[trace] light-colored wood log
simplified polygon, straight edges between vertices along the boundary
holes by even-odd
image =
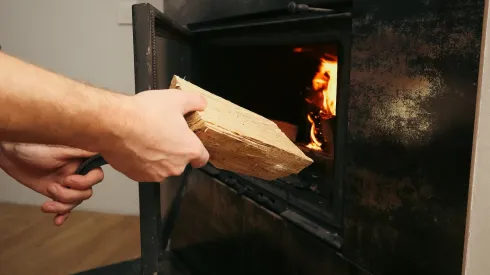
[[[175,75],[172,80],[170,88],[179,89],[185,92],[202,94],[207,100],[207,108],[203,111],[190,113],[186,117],[188,125],[198,136],[210,154],[209,162],[218,168],[267,180],[272,180],[298,173],[314,161],[304,154],[277,126],[274,122],[207,91]]]
[[[286,135],[291,141],[295,142],[297,137],[298,127],[295,125],[282,121],[276,120],[272,120],[279,128],[282,132],[286,134]]]

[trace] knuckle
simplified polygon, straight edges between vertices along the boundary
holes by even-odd
[[[88,189],[85,197],[85,200],[90,199],[93,195],[93,191],[90,187],[90,189]]]
[[[41,205],[41,211],[45,213],[53,213],[53,210],[50,208],[43,205],[42,207]]]
[[[97,168],[99,169],[93,170],[92,178],[91,176],[90,181],[90,183],[94,184],[97,183],[101,182],[104,178],[104,175],[105,177],[103,170],[101,168]]]
[[[60,200],[61,202],[66,203],[71,203],[76,201],[78,199],[73,195],[66,195],[61,199]]]
[[[168,173],[167,170],[161,169],[154,169],[153,171],[145,176],[145,181],[152,182],[160,182],[167,177],[168,177]]]
[[[200,158],[202,154],[201,154],[200,150],[196,149],[195,149],[189,153],[188,156],[190,160],[196,159]]]
[[[99,183],[103,181],[105,177],[105,175],[101,169],[101,173],[100,171],[99,176],[97,180],[97,183]]]
[[[57,202],[53,207],[49,213],[60,214],[60,215],[65,214],[71,211],[71,207],[69,205],[59,202]]]
[[[196,159],[201,157],[202,155],[202,148],[198,142],[196,141],[193,142],[189,142],[187,143],[192,145],[190,146],[187,152],[187,157],[190,159]],[[196,138],[197,140],[197,137]]]
[[[66,205],[59,205],[61,206],[57,207],[56,212],[58,214],[64,214],[68,212],[69,212],[69,207]]]
[[[164,169],[161,168],[163,167],[159,167],[159,169],[156,169],[152,175],[152,180],[155,182],[159,182],[164,178],[168,176],[168,172]]]
[[[60,201],[64,202],[70,199],[70,196],[66,193],[64,189],[60,188],[59,187],[57,191],[54,195],[55,199],[56,199]]]
[[[169,169],[169,171],[171,176],[178,176],[182,174],[185,168],[186,167],[180,166],[175,166]]]

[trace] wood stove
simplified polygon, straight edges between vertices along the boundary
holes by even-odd
[[[480,0],[418,1],[355,0],[351,1],[333,0],[292,2],[283,0],[265,1],[174,0],[165,2],[165,12],[161,13],[148,4],[134,5],[133,13],[136,90],[166,89],[175,74],[235,103],[275,121],[315,163],[299,174],[269,182],[209,167],[191,172],[177,221],[168,247],[163,247],[161,240],[169,203],[181,179],[177,177],[161,183],[140,183],[140,196],[142,256],[142,275],[162,272],[162,264],[178,263],[192,274],[460,274],[464,234],[466,201],[470,162],[483,6]]]

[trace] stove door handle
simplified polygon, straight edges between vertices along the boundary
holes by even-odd
[[[109,163],[99,154],[97,154],[93,156],[89,158],[88,158],[84,161],[82,163],[77,169],[75,173],[80,175],[84,175],[88,174],[91,170],[98,168]]]

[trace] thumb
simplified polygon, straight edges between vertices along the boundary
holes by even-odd
[[[182,113],[185,114],[195,111],[203,111],[207,106],[207,102],[206,98],[202,95],[198,93],[192,92],[183,92]]]

